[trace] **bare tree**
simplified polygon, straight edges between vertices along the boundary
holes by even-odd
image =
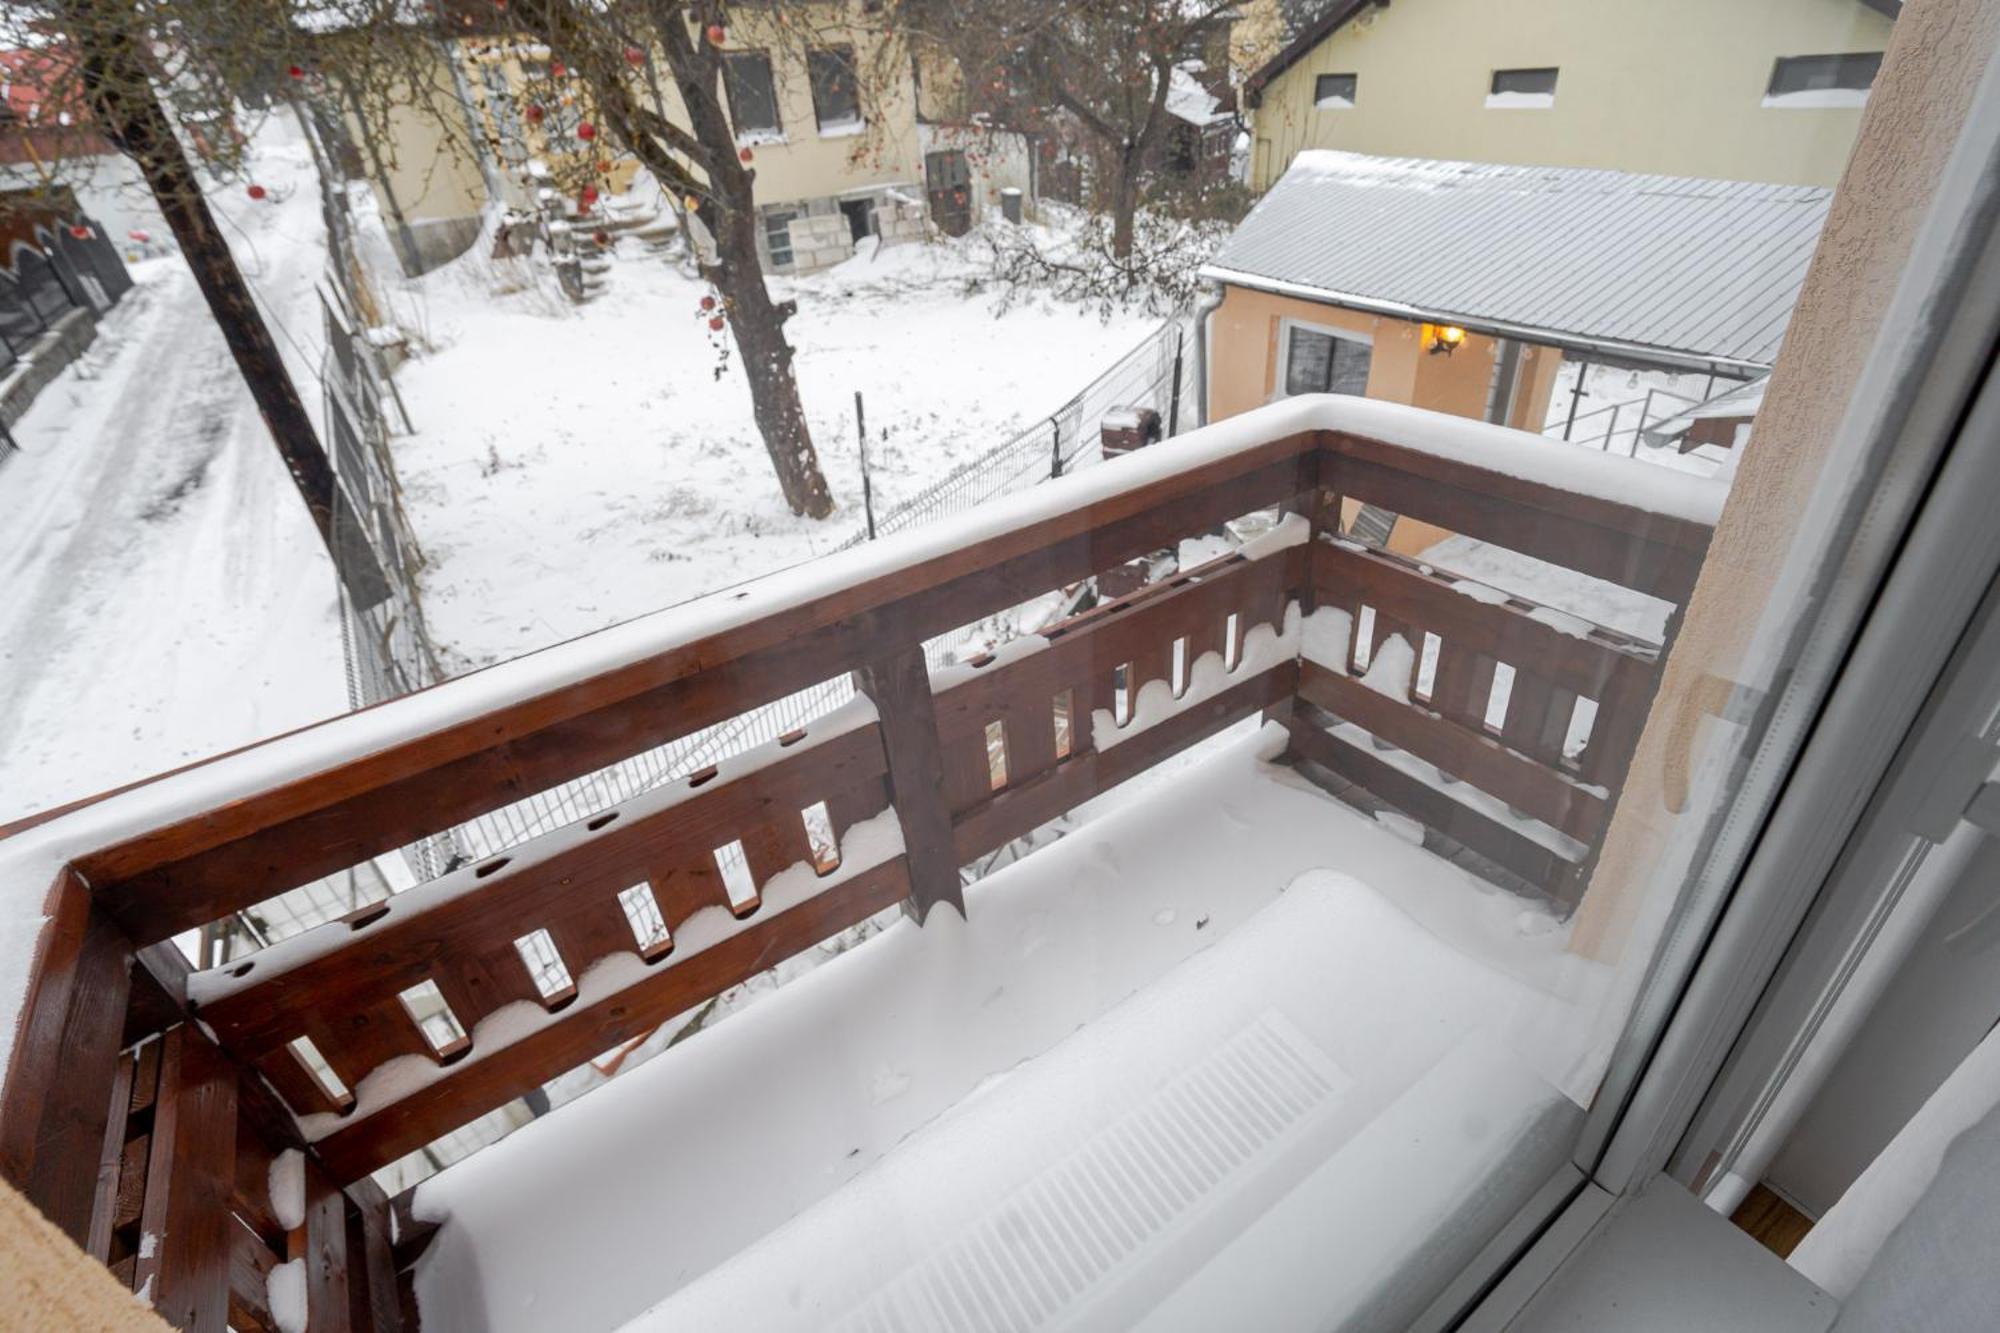
[[[1213,55],[1236,15],[1237,0],[984,0],[971,6],[954,0],[903,0],[907,24],[953,56],[964,73],[964,85],[1005,119],[1024,128],[1046,127],[1056,114],[1068,118],[1089,142],[1102,175],[1099,199],[1111,222],[1110,254],[1120,261],[1133,256],[1136,215],[1174,119],[1167,106],[1178,66]]]

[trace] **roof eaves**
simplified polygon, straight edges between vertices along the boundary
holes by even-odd
[[[1391,0],[1341,0],[1331,6],[1303,30],[1278,54],[1252,74],[1243,87],[1245,106],[1253,109],[1260,105],[1262,90],[1268,83],[1307,55],[1348,21],[1371,4],[1386,8]]]
[[[1770,372],[1771,363],[1588,335],[1365,296],[1208,264],[1197,270],[1201,279],[1277,295],[1291,296],[1414,322],[1446,323],[1491,336],[1508,337],[1643,365],[1736,375],[1760,375]]]

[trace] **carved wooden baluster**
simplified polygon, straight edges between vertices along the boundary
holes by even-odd
[[[1057,761],[1052,707],[1036,698],[1022,698],[1011,705],[1003,715],[1005,724],[1007,781],[1009,786],[1017,786],[1051,769]]]
[[[880,781],[872,779],[865,783],[846,787],[826,793],[824,797],[836,842],[844,849],[849,830],[856,824],[880,814],[888,803]]]
[[[1171,638],[1161,637],[1149,641],[1133,651],[1127,673],[1128,704],[1133,718],[1137,717],[1141,692],[1151,682],[1158,681],[1167,687],[1170,694],[1173,678],[1173,642]]]
[[[352,1095],[337,1098],[328,1091],[317,1076],[287,1043],[255,1059],[252,1064],[270,1083],[291,1110],[298,1114],[343,1114],[353,1106]]]
[[[619,953],[639,953],[639,945],[627,916],[615,893],[595,892],[587,900],[564,903],[560,911],[548,920],[546,928],[573,979],[579,982],[592,965],[604,958]]]
[[[760,894],[773,877],[801,863],[811,865],[812,853],[801,816],[795,811],[774,811],[771,820],[742,831],[741,839],[752,879]]]
[[[1470,730],[1483,733],[1496,663],[1492,657],[1460,641],[1447,638],[1441,641],[1436,665],[1430,704],[1439,713]]]
[[[506,1005],[521,1000],[540,1002],[540,992],[511,938],[496,946],[478,950],[457,950],[441,962],[433,977],[448,1007],[469,1035],[483,1018]]]
[[[1517,667],[1512,684],[1507,713],[1501,730],[1502,740],[1512,748],[1552,765],[1560,763],[1576,696],[1539,675]]]
[[[431,1048],[398,996],[355,1008],[340,1013],[319,1015],[307,1031],[321,1055],[351,1091],[358,1088],[361,1078],[387,1062],[404,1055],[432,1056]]]

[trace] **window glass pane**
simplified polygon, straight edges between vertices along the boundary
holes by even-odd
[[[1360,395],[1365,392],[1371,364],[1372,350],[1370,345],[1357,339],[1341,338],[1305,328],[1294,327],[1289,331],[1285,386],[1285,394],[1332,392]]]
[[[1333,340],[1334,350],[1327,388],[1331,392],[1356,395],[1365,394],[1372,357],[1371,345],[1355,340],[1337,338]]]
[[[1357,76],[1351,73],[1319,75],[1315,82],[1315,104],[1322,108],[1351,106],[1355,103],[1357,91]]]
[[[725,76],[733,126],[738,137],[753,133],[776,133],[782,130],[769,58],[762,53],[732,52],[724,56]]]
[[[1330,380],[1334,343],[1330,336],[1295,327],[1290,333],[1285,391],[1288,395],[1326,391]]]
[[[840,47],[809,52],[808,61],[814,107],[819,128],[823,131],[858,126],[861,121],[858,87],[853,64],[852,47]]]
[[[767,244],[773,268],[785,268],[790,266],[794,259],[788,223],[800,215],[795,210],[765,212],[764,225]]]
[[[1866,91],[1871,87],[1882,60],[1882,52],[1781,57],[1775,63],[1768,91],[1773,96],[1792,93],[1835,90]]]
[[[1507,94],[1511,93],[1553,95],[1556,90],[1558,69],[1554,67],[1541,68],[1494,70],[1490,92],[1497,94]]]

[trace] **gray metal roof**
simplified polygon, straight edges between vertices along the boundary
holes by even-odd
[[[1772,364],[1829,207],[1831,189],[1632,174],[1607,170],[1435,161],[1317,150],[1302,153],[1202,271],[1205,276],[1370,310],[1452,323],[1644,361],[1767,369]]]

